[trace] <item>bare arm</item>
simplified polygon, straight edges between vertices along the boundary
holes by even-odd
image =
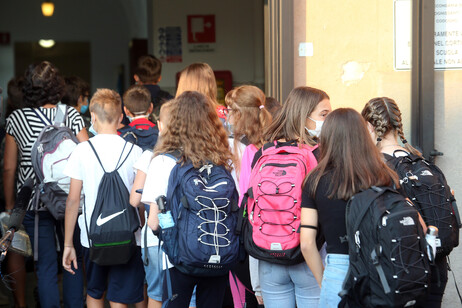
[[[158,214],[159,212],[157,203],[153,202],[154,203],[150,203],[150,210],[148,218],[148,226],[154,231],[158,229],[159,225]]]
[[[136,192],[136,190],[141,189],[143,189],[147,174],[142,171],[138,169],[130,194],[130,204],[134,207],[139,207],[141,204],[141,194]]]
[[[88,138],[89,140],[87,131],[84,127],[76,136],[79,142],[83,142],[88,140]]]
[[[82,187],[82,182],[83,181],[71,178],[70,188],[68,197],[66,202],[65,221],[64,247],[63,256],[63,267],[70,273],[74,274],[71,265],[73,264],[75,269],[77,269],[77,260],[75,250],[73,244],[73,239],[74,231],[78,215],[79,206],[80,202],[80,195]]]
[[[6,134],[5,139],[5,150],[4,154],[3,177],[5,200],[6,204],[5,205],[6,210],[10,210],[13,209],[15,201],[15,175],[17,167],[18,159],[17,161],[18,153],[18,148],[13,136]]]
[[[301,250],[307,264],[311,270],[320,287],[321,285],[324,268],[322,262],[316,243],[316,238],[317,230],[310,228],[306,228],[302,227],[300,231],[300,240]],[[302,208],[301,213],[301,225],[307,225],[317,227],[318,225],[318,214],[316,210],[308,208]]]

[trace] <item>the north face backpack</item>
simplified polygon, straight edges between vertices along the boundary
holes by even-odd
[[[427,246],[423,229],[419,221],[419,214],[411,202],[396,191],[387,187],[373,187],[355,195],[349,200],[346,210],[346,224],[349,247],[349,258],[350,264],[340,295],[342,299],[340,307],[407,307],[413,305],[418,297],[426,294],[429,282],[430,266],[429,260],[426,252]]]
[[[65,125],[65,120],[67,117],[68,106],[58,103],[55,117],[52,123],[40,109],[32,109],[45,126],[39,135],[32,147],[31,156],[32,165],[36,176],[37,182],[34,200],[36,210],[41,200],[55,219],[60,220],[64,219],[66,200],[69,192],[70,182],[70,178],[62,173],[71,154],[77,145],[78,141],[72,130]]]
[[[243,214],[243,240],[246,251],[255,258],[273,263],[288,265],[298,264],[304,261],[300,248],[300,236],[299,232],[300,224],[301,206],[302,184],[308,172],[318,164],[312,152],[314,148],[304,145],[299,146],[296,142],[280,143],[276,142],[263,145],[261,156],[252,167],[249,184],[249,188],[243,199],[241,207]]]
[[[152,150],[157,142],[159,133],[158,127],[152,127],[147,124],[139,124],[135,126],[128,125],[118,130],[121,137],[125,140],[131,143],[138,145],[143,151],[148,150]],[[139,128],[141,126],[150,126],[146,129]]]
[[[239,239],[235,232],[238,216],[238,196],[233,178],[227,168],[209,163],[198,169],[188,162],[184,164],[178,164],[173,168],[169,178],[166,200],[166,210],[171,212],[174,223],[173,227],[161,229],[159,233],[159,239],[163,241],[162,248],[175,268],[186,274],[196,276],[215,276],[226,275],[239,258]]]
[[[461,224],[457,206],[454,197],[443,173],[437,166],[429,162],[420,156],[409,153],[409,155],[401,156],[395,156],[385,155],[388,163],[398,174],[400,178],[400,184],[406,195],[414,204],[427,225],[432,225],[438,227],[437,252],[438,255],[447,256],[459,243],[459,231]]]
[[[88,142],[103,170],[104,174],[100,182],[96,200],[89,224],[86,218],[86,208],[84,205],[84,215],[90,248],[90,260],[99,265],[113,265],[126,264],[132,256],[136,247],[136,241],[134,233],[140,226],[139,218],[135,208],[130,205],[129,200],[129,192],[117,170],[122,166],[128,157],[134,145],[132,144],[125,158],[121,161],[127,142],[125,144],[115,168],[112,172],[107,172],[104,168],[98,155],[92,143]]]

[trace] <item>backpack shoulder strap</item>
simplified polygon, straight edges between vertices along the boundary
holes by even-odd
[[[134,146],[134,144],[133,143],[129,143],[132,145],[131,146],[127,154],[121,163],[120,161],[125,149],[126,146],[128,142],[126,141],[123,148],[118,161],[116,165],[116,167],[114,171],[118,170],[125,162],[129,156]],[[119,161],[120,163],[119,165]]]
[[[88,140],[88,142],[96,157],[98,161],[104,172],[105,174],[106,172],[106,170],[105,170],[101,161],[95,149],[90,140]]]
[[[53,124],[57,126],[64,126],[64,123],[68,113],[68,106],[59,102],[57,105],[57,109],[56,114],[53,121]]]

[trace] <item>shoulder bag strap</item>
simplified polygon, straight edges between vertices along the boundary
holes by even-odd
[[[106,170],[105,170],[101,161],[95,149],[90,140],[88,140],[88,142],[96,157],[98,161],[104,172],[105,174],[106,172]],[[120,161],[120,158],[119,159]]]
[[[68,106],[61,103],[58,103],[57,105],[57,109],[56,114],[54,118],[53,124],[57,126],[64,126],[65,120],[67,116],[68,110]]]

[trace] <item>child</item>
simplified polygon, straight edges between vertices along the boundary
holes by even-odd
[[[391,157],[404,157],[412,154],[422,158],[421,153],[409,144],[405,138],[403,128],[400,109],[393,99],[386,97],[378,97],[370,100],[365,106],[362,112],[363,118],[367,121],[367,125],[372,137],[373,141],[381,152],[389,157],[389,166],[393,168],[397,167],[394,162],[397,159]],[[437,255],[435,262],[431,267],[432,272],[428,295],[417,300],[415,307],[441,307],[444,292],[448,279],[448,264],[445,255]],[[432,204],[425,204],[426,209],[433,211]],[[447,215],[441,214],[441,219],[446,219]],[[404,188],[399,191],[406,195]],[[402,146],[399,144],[398,137],[401,142]],[[440,198],[434,198],[436,201]],[[434,197],[430,194],[429,197]],[[433,220],[431,224],[435,223]],[[441,192],[436,193],[441,194]]]
[[[158,249],[159,241],[147,224],[148,210],[145,214],[146,223],[141,231],[141,242],[142,254],[146,276],[148,301],[148,308],[157,308],[162,306],[162,284],[164,277],[163,272],[159,266],[159,259],[163,253]],[[141,194],[136,191],[143,189],[151,160],[153,155],[152,150],[146,150],[135,164],[136,176],[130,195],[130,202],[133,207],[144,207],[143,203],[140,202],[141,198]],[[162,132],[168,122],[169,114],[172,107],[172,102],[167,102],[161,106],[160,110],[159,119],[157,123],[159,130],[159,134]],[[195,307],[195,296],[193,296],[189,307]]]
[[[119,134],[126,140],[138,145],[144,150],[148,149],[152,150],[157,141],[158,135],[158,130],[153,122],[151,122],[148,118],[153,109],[153,105],[152,105],[149,92],[145,87],[138,85],[133,85],[123,94],[124,107],[124,111],[130,122],[130,124],[118,130]]]
[[[263,144],[263,132],[266,127],[271,121],[271,116],[266,109],[265,102],[266,102],[264,93],[258,88],[254,86],[245,85],[236,88],[227,93],[225,100],[227,107],[227,122],[233,136],[230,140],[230,144],[235,158],[235,169],[237,173],[237,179],[242,173],[243,184],[239,183],[239,187],[244,187],[245,183],[248,183],[248,178],[250,175],[250,164],[246,164],[240,168],[243,154],[246,150],[246,146],[250,148],[246,153],[253,155]],[[256,271],[252,277],[252,281],[253,289],[259,304],[263,304],[258,278],[258,264],[256,259],[249,257],[249,261],[252,267]],[[236,269],[236,273],[239,279],[250,288],[249,275],[249,268],[246,261],[246,268],[240,266]],[[256,300],[247,298],[246,303],[247,307],[251,307],[251,303]],[[241,191],[240,200],[245,192]],[[233,280],[229,283],[233,286]],[[244,288],[240,291],[245,292]]]
[[[291,91],[283,107],[267,128],[264,134],[264,139],[273,143],[277,140],[281,145],[289,144],[311,151],[316,146],[316,142],[308,131],[311,119],[323,120],[331,110],[329,97],[323,90],[307,87],[298,87]],[[312,273],[304,262],[293,265],[274,264],[260,259],[258,267],[261,289],[265,307],[300,307],[317,306],[320,290]],[[262,150],[248,147],[242,161],[241,167],[240,190],[245,192],[249,187],[249,180],[250,170],[247,177],[243,168],[251,169],[262,154]],[[309,171],[314,165],[307,165]]]
[[[103,266],[98,265],[89,259],[89,244],[85,221],[90,221],[98,192],[98,187],[104,172],[97,158],[91,148],[89,142],[85,142],[78,145],[73,152],[65,169],[64,173],[71,177],[70,191],[66,206],[65,223],[65,239],[63,257],[63,267],[72,274],[77,265],[75,251],[72,240],[74,228],[77,219],[80,200],[80,193],[82,189],[85,195],[84,214],[79,216],[79,224],[81,231],[81,242],[83,249],[87,283],[87,307],[104,307],[104,294],[111,304],[118,303],[126,307],[126,304],[137,303],[143,301],[143,286],[144,272],[141,259],[141,253],[138,247],[128,263],[123,265]],[[134,145],[130,153],[130,147],[125,147],[126,143],[122,138],[117,135],[117,128],[122,118],[120,96],[114,91],[107,89],[99,89],[92,98],[90,104],[90,109],[92,120],[92,125],[97,133],[91,140],[106,171],[111,172],[116,166],[120,157],[127,158],[117,171],[129,191],[133,183],[135,175],[133,165],[140,156],[142,151],[139,147]],[[136,232],[137,240],[139,240],[139,231]]]
[[[153,108],[152,113],[153,117],[153,121],[157,121],[159,116],[160,108],[163,103],[173,98],[168,92],[161,90],[158,84],[161,80],[162,62],[155,57],[151,55],[146,55],[139,58],[138,65],[135,70],[134,79],[138,85],[143,85],[150,93],[150,100],[153,104]]]
[[[206,63],[193,63],[187,67],[181,72],[179,80],[177,89],[176,96],[177,97],[186,91],[196,91],[204,95],[210,99],[213,103],[216,109],[217,114],[221,121],[224,123],[226,119],[225,113],[225,107],[218,104],[217,97],[217,85],[215,76],[213,71],[211,67]]]
[[[370,138],[364,121],[357,112],[349,108],[342,108],[334,111],[327,117],[321,134],[320,143],[321,157],[319,163],[311,172],[305,181],[306,183],[303,189],[301,219],[302,227],[300,232],[301,248],[306,261],[321,289],[319,307],[336,307],[340,301],[339,293],[349,265],[348,242],[341,239],[346,237],[345,214],[347,200],[355,194],[374,185],[379,186],[389,186],[394,183],[399,186],[396,174],[385,164]],[[322,232],[325,236],[327,247],[326,265],[325,269],[316,244],[316,237],[318,232]],[[368,157],[368,159],[358,159],[358,157]]]
[[[177,161],[164,153],[179,153],[179,163],[189,161],[196,166],[202,165],[207,162],[211,162],[217,165],[229,168],[232,157],[227,139],[227,134],[216,114],[213,102],[199,92],[187,92],[178,96],[173,102],[167,126],[162,132],[162,137],[156,147],[153,159],[150,164],[142,196],[141,201],[150,204],[150,210],[148,224],[153,230],[157,230],[159,225],[158,215],[159,211],[156,201],[158,197],[167,195],[167,185],[170,174]],[[171,279],[172,293],[177,295],[175,299],[169,302],[168,308],[187,307],[195,286],[197,285],[196,301],[198,307],[221,307],[227,281],[227,275],[215,277],[198,277],[184,274],[174,267],[169,269]],[[163,301],[167,300],[167,288],[169,284],[164,278]]]

